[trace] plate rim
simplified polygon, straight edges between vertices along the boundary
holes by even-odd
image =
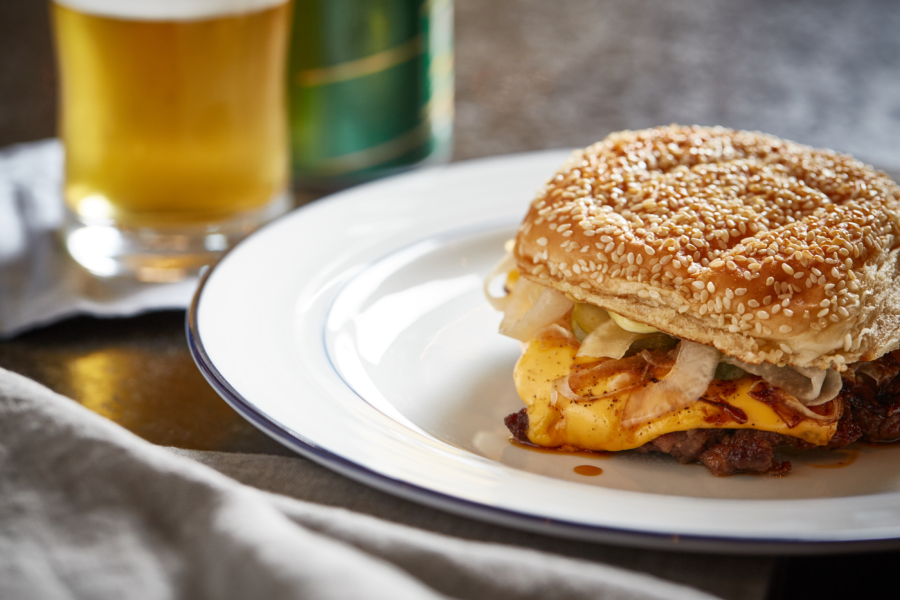
[[[271,223],[256,231],[227,251],[203,271],[185,317],[185,330],[188,347],[195,364],[211,387],[243,418],[271,438],[304,457],[341,475],[394,496],[463,517],[540,534],[576,540],[659,550],[698,552],[718,551],[733,554],[768,555],[828,554],[842,552],[864,552],[890,549],[900,547],[900,538],[880,538],[849,540],[813,540],[782,538],[744,538],[738,537],[659,533],[541,517],[507,508],[480,503],[395,478],[354,462],[316,444],[289,430],[264,413],[234,388],[215,365],[206,350],[199,328],[200,302],[211,276],[246,240],[264,235]],[[420,175],[427,170],[420,170],[376,181],[322,197],[306,204],[288,213],[295,214],[323,208],[324,204],[350,192],[354,194],[369,186]],[[551,153],[559,150],[533,151],[480,158],[431,169],[450,169],[493,159],[511,159]],[[374,262],[384,257],[375,257]]]

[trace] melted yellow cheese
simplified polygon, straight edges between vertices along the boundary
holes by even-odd
[[[621,427],[621,416],[631,392],[625,391],[603,399],[579,402],[572,401],[561,394],[557,396],[555,406],[551,406],[551,381],[568,375],[573,365],[584,360],[576,360],[577,347],[563,340],[530,341],[514,370],[515,384],[519,395],[526,405],[529,419],[528,438],[534,444],[545,447],[572,446],[587,450],[614,451],[633,449],[666,433],[701,428],[751,429],[774,432],[799,438],[817,445],[825,445],[834,434],[838,423],[824,425],[811,420],[802,420],[792,428],[768,405],[753,398],[748,394],[751,385],[759,379],[751,376],[728,382],[713,381],[704,397],[723,402],[743,412],[748,417],[744,424],[730,418],[722,407],[706,402],[697,402],[674,413],[634,429]],[[604,394],[618,376],[614,374],[598,382],[588,391],[594,395]]]

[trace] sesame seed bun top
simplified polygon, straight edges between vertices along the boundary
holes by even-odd
[[[586,149],[577,151],[539,192],[518,232],[515,253],[520,272],[527,278],[677,336],[710,345],[745,362],[841,369],[848,363],[875,358],[900,345],[900,286],[894,283],[898,275],[900,189],[890,178],[845,154],[819,150],[760,133],[675,125],[639,131],[621,131]]]

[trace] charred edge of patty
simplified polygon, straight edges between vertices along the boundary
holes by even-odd
[[[504,423],[511,433],[514,440],[524,444],[531,444],[527,436],[527,432],[529,424],[529,419],[527,414],[527,410],[523,408],[520,412],[510,414],[504,418]]]

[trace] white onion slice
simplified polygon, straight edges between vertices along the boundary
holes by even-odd
[[[675,364],[666,376],[657,383],[643,388],[631,396],[625,408],[623,416],[623,426],[631,429],[682,409],[698,401],[713,380],[721,354],[716,348],[682,339],[679,345],[679,349]]]
[[[841,390],[842,382],[840,374],[832,369],[820,369],[785,366],[781,367],[768,363],[756,365],[744,362],[732,357],[725,356],[722,360],[760,377],[772,386],[779,388],[797,399],[806,406],[815,406],[829,401],[836,397]]]
[[[497,264],[485,279],[483,286],[485,296],[494,309],[500,311],[504,311],[510,300],[511,294],[507,294],[504,296],[493,296],[490,290],[490,286],[498,276],[502,275],[506,278],[511,271],[517,267],[516,261],[514,257],[511,253],[507,253]]]
[[[529,341],[537,331],[559,319],[575,304],[559,291],[532,283],[521,276],[510,297],[505,316],[500,326],[500,333],[524,342]],[[531,291],[536,287],[542,290],[534,305],[531,304]]]
[[[512,291],[507,297],[507,301],[504,310],[504,317],[499,328],[501,332],[509,328],[523,317],[532,306],[531,292],[539,286],[524,278],[520,277],[513,287]]]
[[[835,398],[840,392],[843,386],[843,381],[839,372],[833,369],[827,369],[826,376],[818,396],[813,400],[806,403],[806,406],[815,406],[823,404]]]
[[[621,359],[635,340],[643,334],[630,332],[623,329],[612,319],[598,326],[586,336],[577,352],[577,356],[585,356],[599,358],[606,358]]]

